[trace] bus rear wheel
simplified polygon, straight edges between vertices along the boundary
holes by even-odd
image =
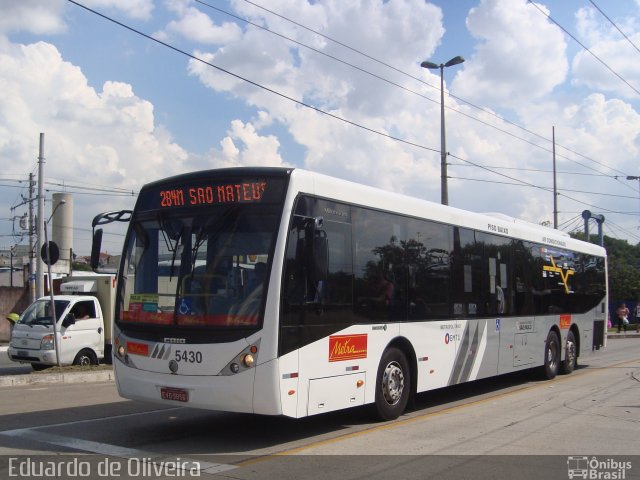
[[[411,390],[409,365],[405,355],[401,350],[392,347],[386,350],[383,355],[378,368],[376,383],[375,404],[377,416],[384,421],[397,419],[404,411],[408,401]]]
[[[560,359],[560,342],[557,333],[554,331],[550,331],[545,342],[545,349],[544,364],[542,368],[544,378],[550,380],[556,377],[559,369]]]
[[[564,374],[568,374],[572,373],[575,369],[577,365],[577,347],[575,337],[572,331],[569,331],[567,335],[565,351],[565,358],[561,365],[561,372]]]

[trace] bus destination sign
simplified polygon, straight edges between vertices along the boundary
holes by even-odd
[[[223,204],[237,204],[260,203],[268,186],[267,181],[248,181],[246,182],[228,183],[216,185],[198,186],[183,186],[178,188],[164,189],[159,191],[159,200],[161,208]]]

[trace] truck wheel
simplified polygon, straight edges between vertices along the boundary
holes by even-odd
[[[376,384],[375,399],[375,406],[378,417],[383,420],[392,420],[398,418],[405,410],[411,390],[411,376],[408,362],[403,352],[396,348],[388,348],[383,355],[378,368]]]
[[[542,368],[543,376],[545,379],[552,380],[557,374],[559,369],[560,359],[560,342],[555,331],[550,331],[545,342],[545,347],[544,364]]]
[[[567,335],[565,353],[565,360],[561,364],[561,372],[564,374],[569,374],[573,372],[577,365],[577,347],[574,334],[570,330]]]
[[[81,350],[76,356],[73,362],[73,365],[87,366],[92,365],[98,365],[97,359],[95,355],[92,351],[88,350]]]

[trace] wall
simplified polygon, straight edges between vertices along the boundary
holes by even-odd
[[[5,318],[11,312],[20,313],[29,306],[29,294],[28,289],[20,287],[0,287],[0,342],[8,342],[10,337],[10,322]]]

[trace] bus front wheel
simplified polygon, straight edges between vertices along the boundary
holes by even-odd
[[[554,379],[558,372],[560,361],[560,342],[557,333],[554,331],[550,331],[545,342],[545,352],[543,370],[543,377],[549,380]]]
[[[397,348],[392,347],[386,350],[382,357],[378,368],[376,384],[375,402],[376,412],[378,417],[383,420],[393,420],[399,417],[405,410],[411,390],[409,364],[403,352]]]

